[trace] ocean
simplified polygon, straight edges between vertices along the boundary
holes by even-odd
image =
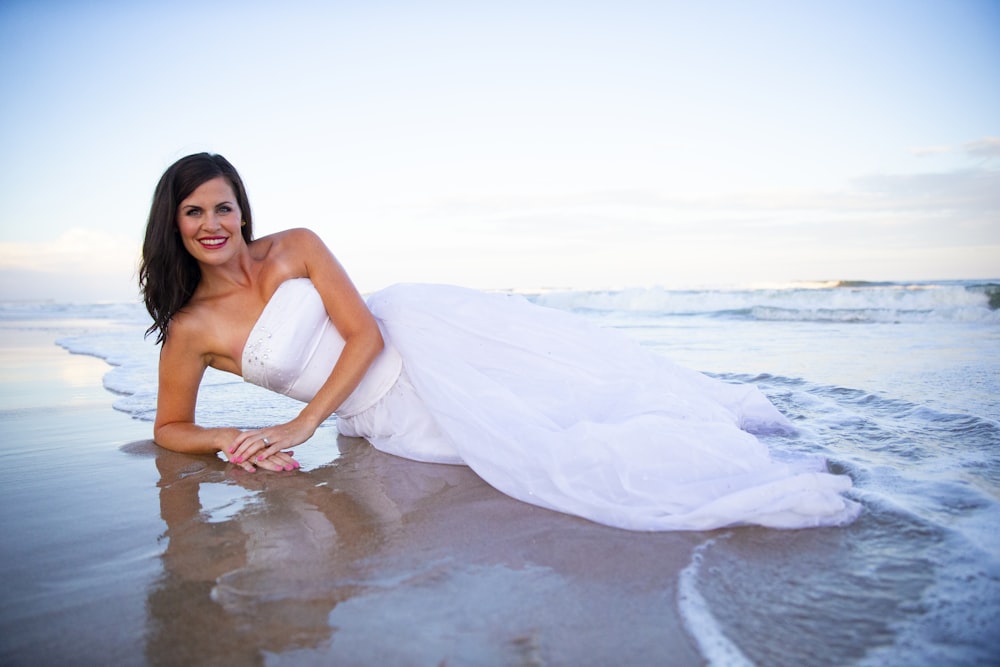
[[[684,631],[705,663],[725,665],[1000,665],[1000,386],[1000,281],[880,283],[841,281],[733,289],[536,290],[520,292],[540,305],[572,311],[601,325],[622,329],[645,345],[679,363],[723,379],[756,384],[796,424],[798,435],[765,438],[775,452],[823,454],[833,470],[850,475],[856,484],[850,495],[864,505],[863,515],[848,527],[793,531],[740,528],[699,533],[670,600],[682,620]],[[0,329],[43,331],[69,352],[104,359],[103,387],[114,396],[113,409],[147,423],[155,412],[157,348],[142,336],[149,320],[139,304],[0,303]],[[300,405],[210,369],[199,397],[199,421],[205,425],[259,426],[291,418]],[[5,394],[4,415],[33,400],[29,394]],[[324,454],[300,446],[306,465],[321,465]],[[337,428],[332,417],[323,429]]]

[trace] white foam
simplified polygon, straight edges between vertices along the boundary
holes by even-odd
[[[768,289],[692,290],[667,290],[660,287],[611,291],[562,291],[537,294],[532,299],[541,305],[568,310],[586,310],[683,315],[730,313],[761,320],[853,322],[941,322],[1000,323],[1000,310],[990,310],[988,294],[960,285],[902,285],[888,284],[852,287],[806,288],[800,286]]]
[[[888,664],[900,664],[929,667],[944,664],[993,664],[997,657],[996,638],[1000,629],[1000,564],[996,551],[981,552],[957,532],[938,547],[934,555],[937,562],[934,583],[923,592],[918,604],[922,612],[894,625],[894,643],[871,649],[859,663],[859,667],[872,667]],[[995,533],[996,511],[987,518]]]
[[[697,645],[702,656],[708,665],[734,667],[752,667],[753,663],[745,656],[735,644],[726,637],[712,613],[708,604],[697,588],[698,574],[701,566],[704,550],[713,545],[716,540],[711,539],[697,547],[693,553],[691,563],[680,572],[678,579],[678,591],[677,600],[678,608],[684,628]]]

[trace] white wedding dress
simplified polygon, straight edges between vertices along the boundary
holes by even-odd
[[[387,345],[360,385],[336,412],[339,432],[366,438],[381,451],[421,461],[466,464],[493,487],[519,500],[617,527],[636,530],[704,530],[746,523],[785,528],[846,524],[858,516],[860,505],[840,495],[852,486],[849,477],[825,473],[825,462],[812,460],[796,464],[772,460],[765,446],[749,432],[794,431],[787,419],[752,385],[726,383],[673,364],[615,330],[601,328],[569,313],[537,306],[516,295],[491,294],[441,285],[397,285],[373,294],[367,302],[382,330]],[[250,334],[243,356],[244,379],[307,402],[327,378],[344,345],[309,279],[292,279],[279,286]]]

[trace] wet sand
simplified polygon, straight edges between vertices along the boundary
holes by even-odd
[[[51,335],[22,327],[0,330],[0,424],[2,428],[0,479],[0,566],[6,586],[0,607],[0,664],[239,665],[512,665],[703,664],[677,612],[678,575],[709,535],[702,533],[638,533],[616,530],[514,501],[493,490],[467,468],[417,463],[377,452],[362,440],[341,437],[325,428],[298,451],[304,469],[295,473],[244,473],[215,458],[189,456],[163,451],[148,440],[152,426],[115,411],[99,380],[108,367],[97,359],[71,355],[55,345]]]

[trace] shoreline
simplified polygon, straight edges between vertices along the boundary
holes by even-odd
[[[292,664],[343,661],[358,664],[526,664],[663,663],[694,666],[703,662],[677,611],[677,580],[705,533],[632,533],[516,502],[489,487],[467,468],[414,462],[378,452],[363,440],[343,437],[326,427],[303,447],[304,469],[290,474],[244,473],[218,459],[167,452],[148,440],[151,426],[112,409],[113,396],[99,380],[110,367],[100,359],[70,354],[55,344],[56,333],[1,327],[4,372],[0,384],[5,401],[2,413],[8,437],[0,480],[0,501],[18,510],[1,519],[3,575],[11,582],[0,618],[0,663],[149,664]]]
[[[428,664],[698,664],[732,655],[767,665],[969,664],[995,661],[997,628],[996,451],[996,329],[948,321],[929,326],[912,324],[744,323],[738,343],[717,321],[668,316],[638,333],[667,356],[734,364],[726,378],[759,383],[801,430],[777,446],[821,455],[856,481],[852,494],[866,509],[850,527],[789,531],[743,528],[696,533],[642,533],[617,530],[519,503],[495,492],[465,468],[424,464],[392,457],[326,427],[295,453],[305,470],[297,474],[243,474],[218,458],[181,456],[151,445],[151,424],[130,415],[152,415],[156,358],[134,317],[58,310],[0,321],[1,500],[6,504],[0,562],[8,583],[0,613],[0,663],[5,664]],[[225,377],[212,377],[200,420],[210,425],[239,414],[248,424],[279,419],[290,406]],[[933,629],[962,627],[958,635]]]

